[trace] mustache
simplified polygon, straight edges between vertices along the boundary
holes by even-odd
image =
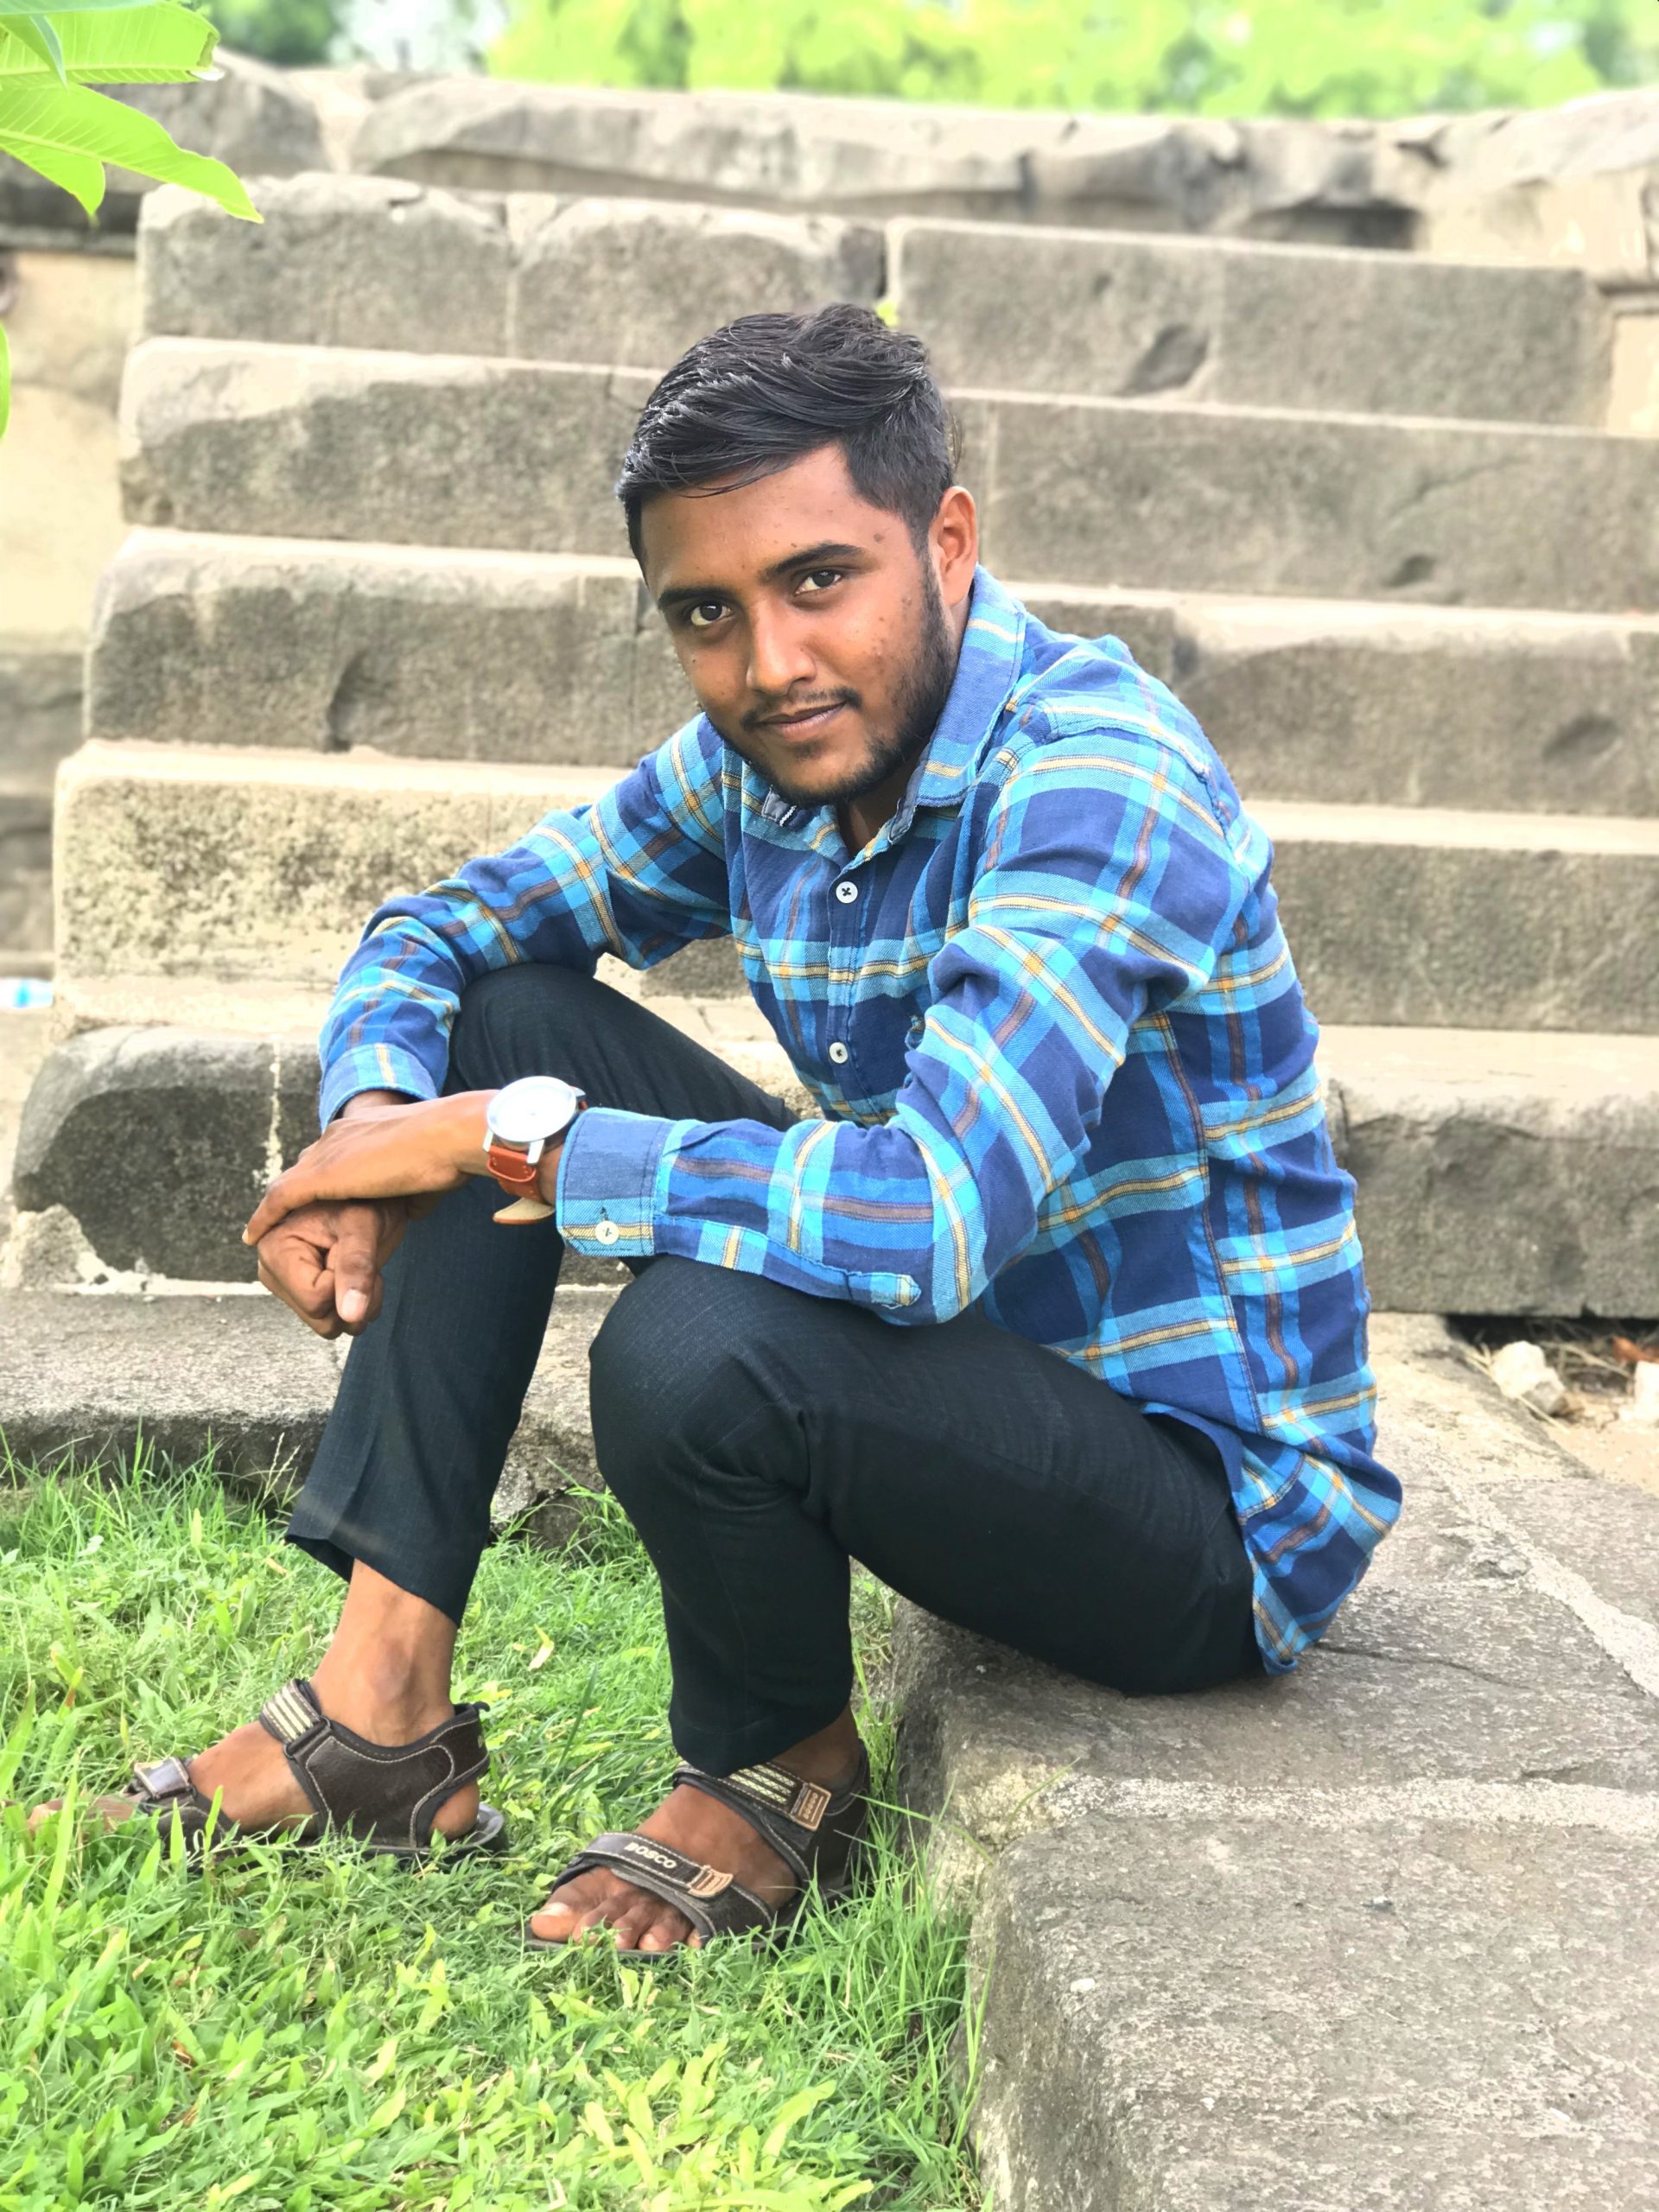
[[[747,734],[760,734],[774,718],[781,715],[796,715],[832,706],[849,706],[856,709],[861,703],[860,695],[854,690],[844,688],[837,690],[798,698],[791,698],[746,715],[741,726]]]

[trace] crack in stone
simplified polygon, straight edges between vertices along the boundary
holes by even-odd
[[[1319,1648],[1328,1653],[1368,1658],[1390,1663],[1425,1665],[1459,1672],[1504,1689],[1513,1687],[1504,1677],[1467,1662],[1444,1656],[1418,1651],[1391,1652],[1369,1647],[1335,1643],[1326,1637]]]

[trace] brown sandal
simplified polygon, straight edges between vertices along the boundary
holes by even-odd
[[[836,1792],[803,1779],[775,1763],[766,1762],[721,1777],[683,1763],[674,1770],[673,1783],[697,1789],[737,1811],[796,1873],[799,1887],[780,1905],[769,1904],[728,1872],[700,1863],[659,1840],[633,1833],[605,1832],[567,1865],[553,1885],[549,1903],[562,1886],[589,1870],[607,1870],[680,1910],[707,1942],[723,1935],[777,1936],[792,1923],[815,1877],[821,1897],[834,1902],[846,1897],[867,1833],[870,1773],[868,1754],[861,1744],[858,1769],[849,1783]],[[526,1923],[523,1940],[530,1949],[564,1950],[570,1940],[538,1937]],[[672,1947],[661,1952],[619,1948],[614,1956],[656,1961],[672,1955]]]
[[[213,1821],[214,1853],[251,1840],[309,1845],[332,1831],[349,1836],[371,1853],[407,1860],[423,1859],[431,1851],[435,1815],[457,1788],[484,1775],[490,1763],[479,1720],[487,1707],[474,1702],[458,1707],[453,1717],[407,1745],[376,1745],[324,1715],[308,1681],[296,1678],[275,1694],[259,1712],[258,1721],[283,1747],[288,1764],[315,1811],[302,1826],[248,1829],[221,1814]],[[133,1768],[134,1780],[125,1794],[137,1816],[154,1820],[167,1840],[176,1828],[192,1853],[204,1847],[213,1802],[192,1782],[185,1759],[171,1757]],[[480,1803],[474,1830],[465,1837],[445,1840],[445,1857],[506,1847],[505,1816],[492,1806]]]

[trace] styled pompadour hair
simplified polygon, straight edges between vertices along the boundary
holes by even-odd
[[[764,313],[744,316],[701,339],[667,372],[645,403],[616,485],[636,560],[641,554],[640,519],[645,505],[658,493],[714,491],[753,481],[833,442],[842,448],[851,480],[864,500],[900,517],[919,546],[954,476],[958,449],[956,429],[918,338],[889,327],[868,308],[838,302],[809,314]]]

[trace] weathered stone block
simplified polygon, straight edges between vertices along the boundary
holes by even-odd
[[[0,963],[10,967],[18,955],[33,960],[48,957],[52,948],[51,849],[51,807],[49,797],[10,794],[0,789]]]
[[[892,285],[901,321],[927,340],[938,372],[949,385],[1120,397],[1159,396],[1252,406],[1528,423],[1599,423],[1606,407],[1611,320],[1599,294],[1578,271],[1465,267],[1411,257],[995,226],[895,225]]]
[[[48,792],[57,765],[80,741],[84,658],[77,645],[19,642],[12,645],[0,641],[0,788]]]
[[[665,95],[474,78],[419,81],[375,103],[355,137],[353,167],[473,189],[639,195],[856,213],[927,209],[950,214],[1019,208],[1024,159],[1032,144],[1064,139],[1069,118],[914,104],[710,92]]]
[[[1193,598],[1179,603],[1174,689],[1204,726],[1246,798],[1442,808],[1631,816],[1659,814],[1659,626],[1605,618],[1354,603]]]
[[[141,1437],[146,1447],[186,1462],[212,1448],[219,1469],[279,1498],[297,1488],[317,1447],[349,1349],[348,1339],[322,1340],[266,1295],[113,1297],[38,1291],[0,1294],[0,1429],[18,1457],[48,1461],[72,1448],[82,1460],[131,1450]],[[561,1289],[494,1504],[498,1522],[528,1515],[531,1535],[556,1542],[567,1535],[582,1510],[569,1490],[599,1485],[587,1414],[587,1346],[608,1311],[610,1293]]]
[[[1328,1022],[1659,1033],[1659,969],[1643,950],[1659,939],[1659,823],[1570,816],[1468,815],[1424,809],[1332,808],[1272,802],[1255,810],[1275,844],[1274,871],[1287,936],[1314,1014]]]
[[[302,753],[88,745],[64,766],[58,793],[59,956],[67,972],[86,977],[174,975],[262,986],[290,982],[329,987],[371,912],[387,896],[439,881],[468,857],[504,849],[550,809],[592,798],[610,779],[606,772],[384,760],[363,753],[320,760]]]
[[[251,1281],[254,1256],[239,1241],[240,1230],[277,1164],[277,1051],[271,1040],[162,1031],[107,1029],[59,1046],[36,1077],[23,1112],[14,1170],[14,1194],[21,1211],[61,1206],[73,1214],[99,1259],[115,1270],[200,1281]]]
[[[491,356],[506,352],[512,250],[501,203],[467,200],[393,179],[312,174],[256,183],[253,193],[264,219],[259,226],[226,221],[223,212],[179,186],[150,194],[140,225],[137,257],[144,334]]]
[[[662,622],[643,597],[632,561],[262,539],[135,531],[100,582],[89,662],[89,729],[93,737],[336,750],[370,746],[391,754],[625,767],[662,741],[695,709]]]
[[[130,520],[181,528],[441,545],[507,546],[530,551],[626,553],[626,531],[611,486],[652,379],[642,372],[327,348],[246,346],[163,338],[147,340],[130,355],[122,399],[123,479]]]
[[[762,212],[667,202],[584,200],[563,204],[531,197],[512,202],[515,263],[509,352],[530,358],[665,370],[696,339],[744,314],[809,309],[836,299],[873,303],[882,290],[885,253],[880,231],[823,217],[791,219]]]
[[[994,1872],[974,1941],[975,1982],[987,1983],[976,2133],[986,2179],[1007,2212],[1066,2212],[1107,2203],[1125,2212],[1254,2212],[1264,2206],[1351,2212],[1479,2212],[1646,2202],[1659,2185],[1654,2082],[1646,2057],[1659,1980],[1649,1913],[1659,1898],[1650,1839],[1640,1830],[1509,1828],[1473,1815],[1310,1826],[1288,1802],[1277,1817],[1128,1818],[1031,1838],[1008,1852]]]
[[[1338,1157],[1358,1183],[1357,1216],[1369,1283],[1379,1310],[1557,1314],[1659,1312],[1659,1246],[1651,1228],[1659,1213],[1659,1041],[1652,1038],[1413,1029],[1327,1027],[1319,1051]]]
[[[1659,609],[1659,550],[1650,523],[1659,493],[1659,442],[1598,434],[1115,401],[1084,402],[998,396],[970,430],[963,478],[980,495],[988,561],[1001,573],[1029,578],[1195,591],[1633,612]]]

